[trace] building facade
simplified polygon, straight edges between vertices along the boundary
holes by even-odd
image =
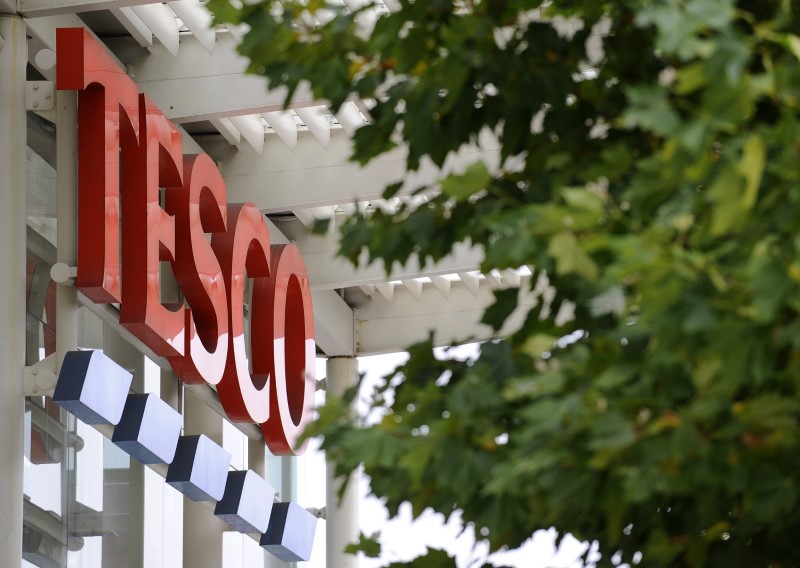
[[[114,443],[115,424],[88,424],[52,401],[69,353],[99,351],[131,376],[130,393],[152,393],[179,416],[181,436],[203,435],[231,455],[228,471],[254,471],[275,489],[275,502],[290,503],[318,518],[310,566],[355,567],[357,560],[339,552],[358,532],[357,493],[352,489],[340,504],[332,479],[323,491],[324,463],[315,457],[281,455],[265,430],[233,411],[229,396],[211,381],[187,381],[183,371],[176,373],[175,355],[125,319],[125,296],[99,299],[83,278],[89,262],[79,249],[89,247],[121,254],[124,275],[131,238],[117,224],[98,232],[108,216],[92,217],[79,198],[90,176],[103,178],[105,195],[116,184],[123,215],[132,215],[136,205],[125,207],[130,170],[109,167],[116,153],[126,159],[123,120],[139,120],[117,100],[115,110],[99,108],[100,155],[88,154],[89,127],[79,112],[79,88],[61,85],[62,73],[84,56],[58,39],[60,29],[80,30],[116,71],[178,134],[178,155],[205,155],[227,190],[226,203],[252,203],[273,247],[293,243],[305,266],[312,309],[314,349],[305,351],[307,379],[316,373],[316,390],[338,395],[355,382],[357,355],[397,351],[433,331],[438,343],[489,337],[490,331],[477,323],[494,287],[517,283],[529,273],[479,274],[481,252],[462,248],[436,266],[398,266],[389,278],[378,265],[354,268],[336,256],[336,234],[311,235],[308,227],[318,218],[347,215],[356,207],[394,208],[398,203],[380,200],[384,186],[404,177],[402,148],[364,169],[347,162],[351,134],[369,122],[368,101],[349,102],[336,113],[301,91],[286,112],[282,92],[271,91],[262,79],[243,74],[247,63],[235,53],[242,30],[210,26],[210,16],[199,1],[0,0],[0,273],[0,338],[4,347],[0,407],[0,566],[81,567],[241,567],[290,565],[293,560],[279,549],[259,546],[262,532],[250,532],[219,512],[215,500],[195,502],[169,482],[169,464],[143,463]],[[173,261],[152,257],[148,278],[156,280],[157,309],[199,311]],[[259,311],[257,267],[248,262],[238,312],[251,373],[258,377],[254,356],[265,344],[250,329],[251,316]],[[153,211],[169,216],[169,182],[156,178]],[[408,186],[437,175],[433,168],[424,168]],[[450,168],[476,159],[473,152],[453,158]],[[155,249],[169,248],[167,241],[155,239]],[[138,229],[147,243],[149,226]],[[160,140],[154,156],[169,145]]]

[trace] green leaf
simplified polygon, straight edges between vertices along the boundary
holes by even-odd
[[[604,207],[604,201],[602,197],[584,188],[565,188],[562,192],[565,202],[571,207],[592,212],[599,213],[603,211]]]
[[[800,39],[797,35],[791,34],[787,34],[786,38],[789,49],[794,54],[796,58],[800,59]]]
[[[428,549],[424,555],[416,558],[408,563],[393,563],[388,565],[387,568],[403,568],[407,567],[416,568],[456,568],[455,558],[451,556],[444,551],[439,549]]]
[[[541,354],[552,350],[555,344],[557,338],[547,334],[541,333],[537,333],[528,338],[523,345],[523,349],[527,352],[536,357],[540,356]]]
[[[715,202],[711,227],[711,234],[720,235],[728,232],[744,218],[745,212],[744,206],[745,201],[742,197],[742,179],[734,171],[726,169],[717,178],[709,190],[709,194]]]
[[[520,276],[522,291],[500,290],[482,318],[493,330],[468,325],[409,349],[409,361],[387,377],[371,400],[380,420],[352,416],[348,402],[330,396],[307,433],[323,436],[323,447],[340,476],[362,467],[392,515],[409,502],[415,516],[428,508],[446,517],[457,511],[494,549],[519,547],[537,529],[556,527],[560,535],[597,541],[605,564],[619,550],[621,564],[641,551],[643,563],[664,567],[795,565],[800,531],[800,11],[796,1],[654,0],[645,2],[546,2],[540,18],[529,17],[541,1],[509,0],[505,2],[399,1],[396,9],[378,15],[371,32],[357,23],[357,15],[318,1],[209,2],[218,20],[248,23],[252,29],[239,49],[273,88],[293,92],[305,80],[334,110],[351,98],[368,103],[367,123],[355,133],[353,157],[369,176],[388,166],[397,182],[385,189],[385,199],[397,199],[423,164],[472,164],[462,174],[444,177],[439,194],[425,181],[426,202],[418,207],[401,200],[394,213],[377,206],[338,220],[339,253],[360,268],[364,255],[387,268],[419,258],[424,263],[444,258],[458,242],[484,249],[483,270],[536,269]],[[423,326],[473,321],[474,299],[456,280],[448,297],[419,303],[420,314],[443,305]],[[433,342],[479,334],[481,355],[465,363],[434,353]],[[441,550],[393,566],[454,566],[455,561]],[[365,318],[372,318],[376,300],[345,289],[342,297]],[[580,74],[588,50],[602,36],[602,59]],[[574,320],[557,328],[554,315],[560,305],[574,305]],[[498,338],[511,313],[518,327],[508,337]],[[330,185],[354,181],[339,179],[332,167]],[[567,34],[561,22],[580,21]],[[325,18],[313,18],[313,10],[330,10]]]
[[[515,288],[494,291],[495,300],[493,304],[487,308],[482,317],[481,322],[492,327],[495,330],[499,330],[503,325],[505,321],[511,314],[517,306],[519,290]]]
[[[628,127],[637,127],[654,132],[661,135],[668,135],[675,131],[680,124],[680,118],[671,105],[668,99],[666,90],[658,86],[653,87],[631,87],[625,90],[630,104],[623,117],[624,124]]]
[[[482,162],[476,162],[469,166],[463,174],[452,174],[445,178],[441,183],[442,193],[459,201],[463,201],[480,191],[485,190],[490,180],[490,175],[486,165]]]
[[[746,182],[745,190],[742,201],[742,205],[743,209],[748,210],[752,208],[755,203],[764,170],[766,159],[766,149],[763,141],[758,134],[753,134],[745,143],[743,148],[742,157],[737,168],[738,172],[745,178]]]
[[[563,275],[571,273],[576,273],[590,280],[596,279],[599,273],[598,267],[582,248],[574,235],[568,232],[563,232],[554,236],[550,241],[548,252],[552,255],[556,262],[556,267],[558,272]]]
[[[378,558],[381,554],[381,546],[374,535],[371,537],[367,537],[363,532],[360,533],[358,542],[349,544],[345,547],[344,552],[348,554],[356,554],[360,552],[370,558]]]

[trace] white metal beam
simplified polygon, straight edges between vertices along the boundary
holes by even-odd
[[[298,246],[306,262],[313,289],[321,290],[384,283],[388,280],[407,280],[424,276],[432,276],[477,270],[484,257],[482,249],[471,247],[461,244],[457,245],[452,253],[435,264],[427,263],[421,267],[417,259],[412,259],[404,267],[396,263],[392,268],[391,276],[387,277],[382,263],[375,263],[354,268],[347,259],[335,256],[338,249],[338,233],[323,235],[312,235],[300,220],[279,222],[279,229]]]
[[[286,93],[285,89],[268,90],[266,78],[245,74],[249,60],[235,52],[238,41],[232,34],[217,34],[213,55],[192,35],[181,36],[180,49],[175,57],[161,45],[154,44],[150,51],[142,50],[138,44],[129,38],[108,39],[107,43],[124,59],[131,63],[134,78],[142,91],[150,97],[173,122],[179,123],[281,110]],[[307,88],[302,85],[295,94],[293,106],[306,107],[325,103],[314,100]]]
[[[25,18],[34,18],[62,14],[75,13],[125,7],[153,3],[153,0],[20,0],[19,5],[19,11]]]
[[[225,157],[221,163],[221,171],[226,181],[229,195],[233,201],[253,202],[263,211],[270,213],[357,201],[372,201],[380,198],[386,186],[402,179],[404,183],[403,191],[410,191],[421,185],[434,183],[439,174],[438,168],[424,160],[418,172],[405,172],[406,151],[400,148],[379,156],[363,167],[348,160],[352,152],[352,140],[343,129],[331,130],[329,146],[325,149],[309,133],[301,133],[293,150],[274,137],[267,137],[262,155],[243,147],[237,152]],[[500,158],[496,141],[481,140],[481,147],[465,147],[446,162],[444,171],[458,171],[478,160],[484,160],[493,168]]]
[[[483,341],[506,335],[521,327],[528,309],[538,304],[538,300],[529,292],[520,292],[520,306],[515,310],[499,333],[494,333],[491,328],[480,323],[483,312],[494,300],[489,284],[481,285],[477,297],[462,283],[457,281],[452,283],[447,300],[433,285],[425,285],[419,298],[401,286],[395,290],[393,300],[388,300],[380,294],[375,294],[370,301],[360,307],[357,313],[357,346],[359,356],[400,351],[407,349],[411,344],[426,340],[432,330],[436,346],[473,341]],[[528,288],[526,280],[522,289]]]

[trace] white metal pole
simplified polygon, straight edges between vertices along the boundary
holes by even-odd
[[[146,520],[144,485],[144,466],[135,459],[131,459],[128,483],[128,525],[127,542],[128,554],[126,566],[130,568],[145,568],[144,563],[144,524]],[[103,345],[104,353],[120,365],[133,373],[132,391],[141,393],[145,392],[144,385],[145,359],[144,355],[117,333],[111,325],[103,324]],[[113,557],[113,550],[109,547],[103,547],[103,565],[116,565],[120,560]]]
[[[72,267],[77,265],[77,93],[73,91],[57,91],[56,96],[57,204],[57,260]],[[56,354],[55,373],[59,372],[66,353],[78,348],[78,310],[77,289],[73,286],[58,286],[56,292]]]
[[[359,530],[358,500],[359,496],[358,485],[361,477],[355,471],[349,478],[347,488],[340,502],[338,496],[340,481],[334,478],[334,465],[329,463],[327,467],[326,506],[326,565],[330,568],[358,568],[358,556],[343,553],[345,546],[358,540]],[[326,396],[340,397],[351,387],[357,384],[357,359],[353,357],[332,357],[327,359],[326,386]]]
[[[228,526],[213,514],[204,503],[196,502],[184,497],[183,534],[183,568],[218,568],[223,565],[223,534]],[[184,435],[204,434],[221,446],[223,442],[223,419],[213,410],[190,393],[184,400]]]
[[[12,567],[21,565],[22,550],[24,450],[24,394],[26,273],[25,269],[26,241],[26,121],[25,88],[27,55],[26,28],[23,19],[16,15],[0,15],[0,35],[4,39],[0,54],[0,200],[0,275],[0,343],[2,350],[0,361],[0,482],[0,566]]]

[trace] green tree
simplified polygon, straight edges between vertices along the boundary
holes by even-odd
[[[373,23],[370,5],[352,13],[319,0],[245,3],[235,8],[226,0],[209,0],[218,19],[252,26],[241,47],[255,71],[293,91],[302,79],[336,108],[350,96],[375,100],[370,125],[356,132],[353,159],[365,163],[398,144],[408,147],[407,169],[416,170],[424,157],[441,166],[447,155],[489,131],[500,144],[500,165],[476,163],[465,172],[415,190],[431,197],[424,206],[351,217],[342,229],[341,253],[354,261],[362,250],[390,265],[414,255],[438,260],[462,240],[485,248],[484,269],[529,266],[547,274],[559,297],[575,304],[574,319],[558,324],[537,305],[519,331],[502,341],[484,344],[477,362],[436,359],[430,343],[411,347],[411,359],[386,380],[394,403],[378,392],[373,403],[387,412],[384,421],[369,427],[348,420],[345,402],[330,401],[315,428],[341,475],[361,464],[392,513],[407,500],[418,514],[427,506],[447,515],[458,509],[494,549],[518,546],[538,528],[553,526],[583,539],[599,539],[605,562],[617,550],[626,561],[640,550],[646,566],[797,566],[800,525],[800,317],[800,2],[793,0],[398,0]],[[518,301],[517,291],[502,291],[483,318],[497,328]],[[441,565],[441,551],[413,566]]]

